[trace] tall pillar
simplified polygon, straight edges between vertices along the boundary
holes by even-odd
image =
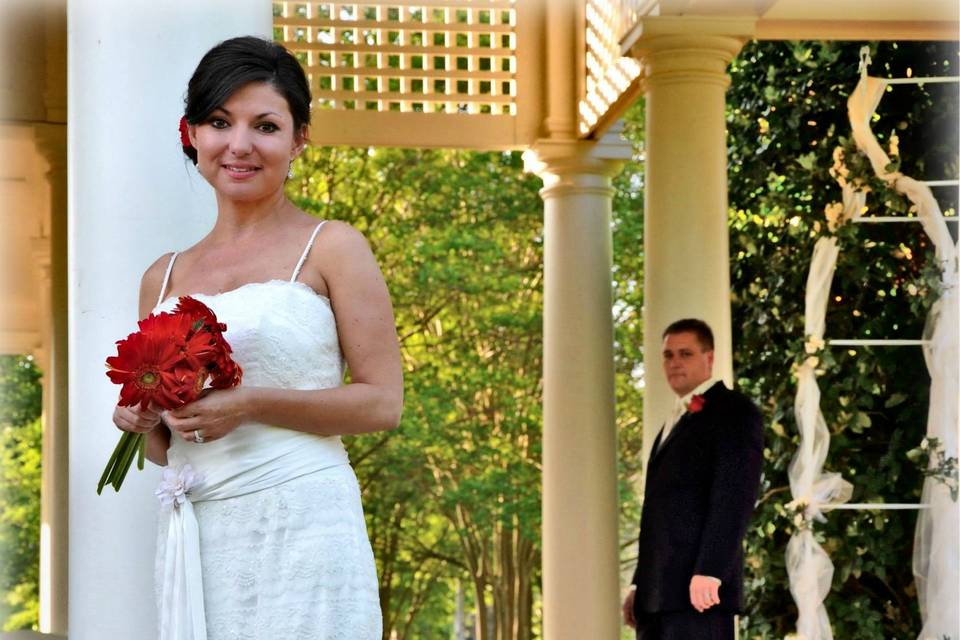
[[[68,506],[69,486],[69,444],[67,298],[67,133],[65,125],[45,124],[36,126],[37,146],[48,163],[47,177],[50,199],[49,237],[34,238],[34,256],[38,274],[38,294],[43,350],[37,354],[43,374],[43,415],[40,554],[40,581],[39,588],[40,610],[39,629],[45,633],[66,635],[68,612],[68,560],[69,538]]]
[[[610,179],[632,149],[615,132],[599,143],[575,141],[541,140],[526,154],[527,168],[544,179],[544,278],[543,519],[543,567],[544,637],[548,640],[575,640],[619,637],[619,585],[617,443],[614,416],[613,332],[611,302],[612,241],[610,224],[612,189]]]
[[[132,469],[118,495],[108,488],[99,497],[95,491],[97,480],[120,434],[111,421],[119,390],[105,378],[104,360],[117,349],[114,343],[136,327],[140,277],[148,266],[164,253],[190,247],[210,229],[217,209],[211,189],[181,153],[178,130],[188,78],[204,53],[221,40],[240,35],[272,36],[271,2],[164,0],[70,0],[68,4],[69,214],[69,278],[70,414],[73,418],[70,442],[69,636],[71,640],[138,640],[157,637],[157,622],[153,583],[158,504],[153,494],[160,471],[150,463],[143,472]]]
[[[39,355],[43,374],[43,417],[39,597],[39,631],[66,637],[68,626],[69,498],[68,318],[67,259],[67,211],[68,207],[67,166],[67,13],[65,0],[53,0],[43,5],[44,25],[44,88],[43,95],[46,123],[35,126],[36,145],[49,166],[46,176],[49,192],[49,218],[42,224],[40,233],[32,240],[37,271],[40,318],[43,349]]]
[[[725,116],[725,91],[730,81],[725,68],[743,45],[742,35],[752,29],[752,21],[695,22],[692,27],[665,19],[653,22],[630,51],[645,67],[646,149],[644,244],[644,357],[645,361],[644,434],[645,458],[675,399],[663,375],[661,364],[662,331],[673,321],[687,317],[702,318],[712,327],[716,341],[714,374],[732,384],[732,364]]]

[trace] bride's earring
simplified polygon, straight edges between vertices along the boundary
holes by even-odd
[[[292,168],[292,160],[288,166],[287,179],[292,179],[294,176]]]

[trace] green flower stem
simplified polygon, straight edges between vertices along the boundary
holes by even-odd
[[[133,435],[132,433],[128,433],[128,437],[122,442],[122,447],[118,454],[118,455],[112,466],[108,480],[108,484],[114,485],[119,475],[119,471],[127,455]]]
[[[136,433],[128,444],[123,457],[120,461],[116,470],[116,476],[111,484],[117,492],[118,492],[140,447],[140,441],[143,440],[143,434]]]
[[[121,437],[106,465],[99,481],[97,488],[98,495],[101,494],[103,487],[111,480],[117,460],[121,457],[130,438],[133,434],[129,432],[125,432]]]
[[[100,495],[104,486],[108,484],[114,487],[115,491],[119,491],[121,485],[133,461],[134,456],[138,456],[138,468],[143,470],[143,463],[145,439],[142,433],[125,432],[121,437],[105,467],[97,487],[97,494]]]
[[[146,437],[140,437],[138,444],[138,451],[137,464],[138,470],[142,471],[144,469],[145,451]]]

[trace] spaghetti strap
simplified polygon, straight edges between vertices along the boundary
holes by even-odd
[[[163,302],[165,293],[176,257],[178,256],[179,252],[174,252],[171,256],[167,266],[159,296],[156,305],[159,306]]]
[[[291,276],[290,282],[295,282],[306,259],[317,235],[317,234],[326,221],[322,221],[316,226]]]

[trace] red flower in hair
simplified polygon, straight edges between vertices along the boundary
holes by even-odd
[[[696,413],[700,412],[703,408],[705,404],[705,398],[701,395],[697,394],[692,396],[687,406],[687,412],[691,413]]]
[[[188,148],[193,147],[189,137],[188,128],[188,124],[186,120],[185,116],[182,116],[179,122],[179,127],[180,139],[181,143],[184,148]]]

